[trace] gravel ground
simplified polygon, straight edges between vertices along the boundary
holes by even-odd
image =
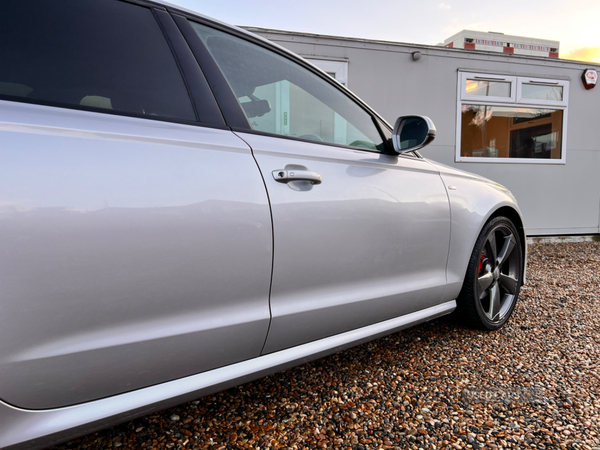
[[[525,448],[600,449],[600,300],[597,293],[600,282],[600,243],[595,243],[531,244],[528,268],[528,284],[522,289],[520,301],[510,322],[498,332],[486,333],[463,328],[447,320],[438,320],[242,386],[117,426],[58,446],[53,449],[204,449],[327,448],[352,449]]]

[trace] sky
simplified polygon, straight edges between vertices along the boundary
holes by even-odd
[[[306,0],[298,1],[252,0],[168,0],[171,2],[234,25],[259,27],[302,32],[431,45],[437,44],[463,29],[500,32],[507,34],[560,41],[560,58],[600,63],[600,0],[509,0],[484,2],[471,0],[363,0]]]

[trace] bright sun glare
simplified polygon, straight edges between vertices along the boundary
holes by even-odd
[[[562,54],[559,56],[563,59],[568,59],[586,62],[600,63],[600,47],[586,47],[577,49],[568,53]]]

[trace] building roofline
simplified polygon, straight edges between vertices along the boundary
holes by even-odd
[[[444,44],[451,42],[456,38],[470,33],[477,37],[476,34],[481,36],[486,35],[495,35],[502,36],[503,41],[514,41],[518,42],[525,41],[535,41],[547,43],[549,47],[553,47],[560,48],[560,41],[526,36],[511,35],[500,32],[490,31],[479,31],[475,30],[463,29],[444,40]]]
[[[516,61],[533,60],[547,64],[558,65],[564,64],[581,66],[582,70],[586,66],[591,66],[597,69],[600,68],[600,63],[588,62],[557,58],[553,58],[530,55],[510,54],[481,50],[475,50],[445,47],[435,45],[421,44],[351,37],[302,32],[247,26],[241,26],[239,27],[252,33],[275,34],[285,36],[312,39],[335,40],[357,44],[383,46],[403,48],[410,52],[417,50],[426,50],[432,52],[449,52],[457,55],[472,55],[474,54],[488,58],[491,57],[502,59],[509,58]]]

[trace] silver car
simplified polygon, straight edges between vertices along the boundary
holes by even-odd
[[[435,138],[435,126],[426,116],[399,117],[394,128],[338,82],[294,54],[240,29],[161,3],[119,0],[3,0],[0,18],[0,427],[0,448],[37,448],[52,444],[260,377],[449,313],[471,326],[494,331],[511,316],[524,278],[526,251],[523,223],[514,196],[500,184],[428,161],[416,151]]]

